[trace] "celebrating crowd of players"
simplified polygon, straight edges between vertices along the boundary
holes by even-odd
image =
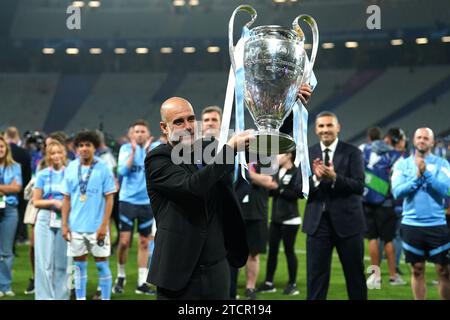
[[[125,291],[127,258],[135,225],[139,234],[137,254],[138,276],[135,293],[152,295],[156,293],[147,282],[147,274],[156,230],[151,205],[147,191],[144,160],[149,151],[168,142],[163,135],[158,141],[152,141],[148,124],[142,119],[130,125],[128,141],[120,147],[118,162],[107,147],[102,132],[82,131],[70,139],[60,131],[22,145],[17,129],[10,126],[0,138],[0,297],[15,295],[11,288],[15,238],[21,237],[22,219],[32,224],[30,254],[33,276],[26,292],[34,293],[37,300],[69,299],[72,286],[77,300],[86,300],[87,260],[89,253],[94,257],[98,273],[98,297],[106,300]],[[384,248],[391,285],[405,285],[399,263],[402,250],[412,269],[411,285],[415,299],[423,299],[427,296],[424,275],[426,259],[436,264],[440,296],[445,299],[450,299],[449,261],[450,236],[445,213],[450,187],[450,168],[447,160],[432,154],[434,135],[429,128],[420,128],[414,133],[412,155],[407,151],[405,134],[400,128],[391,128],[383,138],[378,128],[368,129],[368,142],[358,149],[339,140],[340,123],[332,112],[323,112],[316,117],[315,124],[320,143],[310,149],[312,174],[310,196],[307,203],[303,230],[307,235],[307,299],[325,299],[328,291],[332,249],[336,247],[343,266],[349,299],[367,299],[367,289],[381,284],[380,272],[375,272],[365,281],[363,256],[363,236],[368,239],[371,264],[379,267]],[[245,269],[246,281],[245,299],[255,299],[259,293],[276,291],[275,273],[280,242],[284,244],[289,277],[283,293],[287,295],[298,295],[297,282],[298,265],[295,250],[296,237],[302,223],[296,200],[302,197],[299,169],[294,166],[295,152],[278,156],[278,171],[274,176],[262,175],[260,163],[250,163],[246,180],[238,179],[234,186],[244,216],[249,254]],[[207,107],[202,114],[202,132],[204,138],[218,137],[222,114],[219,107]],[[112,219],[118,229],[117,252],[117,275],[114,281],[109,264],[109,257],[113,248],[109,231]],[[259,270],[259,256],[268,249],[267,267],[263,283],[256,287]],[[235,299],[238,269],[230,268],[231,280],[229,298]],[[25,209],[22,189],[32,192],[29,207]],[[268,197],[273,196],[270,223],[268,227]],[[74,271],[73,284],[70,270]]]
[[[52,133],[47,138],[34,135],[26,144],[29,154],[21,163],[25,170],[13,160],[14,148],[27,152],[19,147],[20,135],[15,127],[8,128],[0,142],[0,160],[2,169],[0,179],[1,197],[4,207],[0,217],[2,258],[1,279],[0,296],[14,296],[11,288],[15,233],[19,220],[18,206],[22,186],[28,185],[27,189],[32,189],[32,196],[25,214],[19,217],[32,225],[30,256],[33,274],[26,292],[40,300],[55,299],[69,299],[71,286],[75,288],[76,299],[86,299],[87,265],[88,253],[94,257],[98,273],[98,286],[100,299],[110,299],[111,292],[122,293],[126,279],[125,265],[135,220],[138,224],[139,239],[138,262],[138,283],[135,290],[137,294],[152,294],[150,287],[145,283],[151,246],[153,218],[145,186],[144,159],[149,149],[163,143],[163,139],[152,142],[147,122],[139,120],[130,127],[129,141],[120,147],[118,165],[110,149],[105,145],[103,133],[96,131],[82,131],[71,139],[61,132]],[[111,253],[110,222],[113,210],[117,212],[114,217],[119,231],[118,248],[118,276],[113,290],[109,259]],[[26,167],[34,167],[33,177],[22,178],[21,172],[32,171]],[[73,272],[73,284],[70,276]],[[73,150],[68,143],[73,143]]]

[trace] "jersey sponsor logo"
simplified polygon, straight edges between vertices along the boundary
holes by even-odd
[[[130,152],[126,151],[128,152],[121,152],[119,156],[119,161],[123,161],[127,159],[128,159],[128,158],[130,154]]]
[[[87,191],[87,193],[92,194],[96,194],[100,193],[100,190],[95,188],[88,188]]]
[[[63,185],[61,184],[52,184],[52,189],[53,191],[61,193],[63,189]]]

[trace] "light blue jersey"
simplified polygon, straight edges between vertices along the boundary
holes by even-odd
[[[446,195],[448,195],[450,186],[450,165],[446,160],[430,154],[425,158],[426,170],[423,176],[417,177],[418,168],[415,163],[414,156],[399,160],[394,167],[392,178],[392,191],[395,198],[399,198],[404,197],[403,204],[403,216],[402,223],[407,225],[416,226],[432,226],[445,225],[446,223],[444,204]]]
[[[101,224],[103,219],[105,207],[105,195],[116,192],[115,184],[113,174],[104,162],[95,156],[96,163],[93,169],[87,185],[86,200],[82,202],[80,198],[81,195],[78,174],[78,170],[80,163],[79,159],[74,160],[70,163],[65,171],[65,177],[63,181],[63,188],[62,193],[71,197],[71,208],[69,218],[69,225],[71,230],[80,233],[92,233],[97,231]],[[89,166],[82,166],[81,172],[84,181],[89,170]]]
[[[17,184],[22,185],[22,173],[20,165],[18,163],[14,163],[8,167],[0,166],[0,184],[4,184],[7,185],[11,184],[13,180],[15,180]],[[18,206],[18,196],[15,192],[14,194],[8,194],[5,196],[5,200],[6,204],[14,206]]]
[[[146,205],[150,204],[150,200],[149,200],[146,187],[145,168],[144,164],[146,155],[146,149],[136,144],[136,148],[132,168],[127,168],[126,163],[129,158],[132,151],[132,147],[130,143],[128,143],[121,146],[119,154],[118,169],[118,173],[123,177],[119,194],[119,201],[127,202],[136,205]]]
[[[45,199],[52,199],[63,200],[63,195],[62,193],[64,175],[65,173],[65,168],[57,171],[52,168],[46,168],[38,172],[36,179],[35,186],[34,184],[34,189],[41,189],[43,193],[42,198]]]

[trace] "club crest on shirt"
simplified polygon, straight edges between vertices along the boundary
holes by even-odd
[[[287,174],[283,177],[282,182],[285,185],[289,184],[292,178],[292,175],[291,174]]]
[[[436,167],[436,165],[434,164],[427,164],[426,166],[427,170],[431,172],[431,173],[435,173]]]

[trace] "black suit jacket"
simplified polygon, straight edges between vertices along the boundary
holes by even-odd
[[[234,170],[234,164],[210,164],[199,170],[192,164],[174,164],[171,159],[172,145],[159,145],[148,154],[145,161],[147,188],[158,230],[155,239],[155,246],[148,277],[148,282],[169,290],[180,290],[186,286],[199,260],[206,239],[205,235],[207,227],[207,215],[212,213],[207,211],[207,203],[213,193],[222,195],[216,199],[220,205],[214,206],[221,211],[224,242],[228,261],[233,267],[240,267],[246,264],[248,253],[248,249],[244,224],[238,202],[232,188],[232,174]],[[222,157],[226,148],[232,154],[231,148],[226,145],[217,158]],[[224,248],[217,248],[223,251]]]
[[[305,211],[303,226],[303,231],[309,235],[313,235],[316,231],[321,220],[322,214],[325,208],[328,210],[332,224],[338,236],[342,237],[346,237],[365,232],[366,227],[362,203],[362,196],[364,188],[364,164],[361,151],[355,147],[342,141],[338,141],[333,160],[334,169],[338,175],[333,188],[330,182],[326,182],[322,181],[316,189],[311,177],[310,182],[310,192]],[[309,149],[311,162],[317,158],[322,158],[322,154],[320,144],[316,144]]]

